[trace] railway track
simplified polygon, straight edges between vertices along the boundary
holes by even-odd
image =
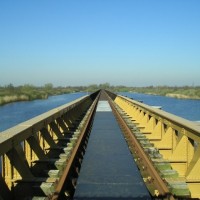
[[[136,199],[140,197],[140,199],[187,199],[191,198],[190,193],[186,184],[182,179],[178,180],[178,184],[181,185],[182,189],[177,188],[175,193],[173,188],[171,188],[166,180],[155,165],[155,160],[160,165],[161,156],[157,150],[141,132],[136,123],[115,101],[116,95],[107,91],[102,90],[97,92],[85,100],[77,106],[72,105],[71,107],[64,108],[67,112],[61,110],[57,118],[53,115],[44,121],[38,130],[33,133],[30,137],[26,136],[24,144],[28,143],[31,148],[31,152],[37,154],[36,159],[32,156],[29,162],[30,168],[30,173],[25,166],[21,168],[27,171],[29,176],[19,173],[22,178],[14,177],[8,189],[1,179],[0,184],[4,186],[0,189],[1,199],[32,199],[36,200],[47,199],[57,200],[62,199],[72,199],[76,200],[85,199]],[[14,154],[13,149],[3,156],[3,163],[6,163],[6,159],[12,161],[11,166],[20,172],[21,170],[18,162],[12,160]],[[14,148],[17,156],[21,150]],[[121,162],[125,157],[128,162]],[[100,145],[102,138],[106,140]],[[106,164],[105,173],[101,171],[103,170]],[[26,145],[23,150],[26,154]],[[117,135],[112,135],[114,131]],[[42,140],[45,145],[41,145]],[[126,141],[126,145],[124,145],[123,141]],[[108,161],[112,162],[110,164],[106,163]],[[117,151],[118,147],[122,149]],[[96,153],[99,157],[95,157]],[[133,175],[133,169],[135,170]]]
[[[65,198],[69,199],[73,199],[74,194],[77,187],[77,179],[80,174],[80,170],[82,162],[84,158],[84,155],[87,150],[87,145],[92,128],[92,126],[96,111],[96,108],[98,101],[108,101],[115,117],[121,129],[131,153],[138,166],[140,170],[141,175],[143,176],[143,180],[150,194],[151,198],[156,199],[169,199],[173,200],[175,198],[160,175],[153,165],[153,164],[144,150],[141,146],[136,137],[134,136],[133,129],[136,128],[128,116],[121,110],[106,93],[102,92],[99,97],[97,101],[91,110],[87,123],[87,128],[85,127],[83,135],[86,134],[86,137],[81,138],[80,137],[74,152],[82,152],[79,154],[73,153],[73,156],[72,156],[65,173],[63,175],[63,182],[58,184],[60,189],[55,192],[52,199],[61,199]],[[68,178],[70,173],[70,166],[74,166],[71,168],[75,169],[75,174],[73,171],[74,176],[70,179]],[[73,160],[78,160],[78,167],[77,165],[77,161],[75,165]],[[74,198],[76,199],[88,199],[85,197],[81,198]],[[71,184],[74,187],[65,187]],[[149,199],[146,196],[145,199]],[[85,191],[86,193],[89,191]],[[95,199],[95,197],[92,198]]]

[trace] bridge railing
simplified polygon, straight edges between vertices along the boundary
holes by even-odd
[[[150,140],[163,156],[164,159],[170,161],[172,168],[178,172],[180,178],[184,179],[187,183],[193,198],[200,198],[200,172],[199,174],[200,166],[200,127],[195,123],[174,115],[159,109],[125,97],[123,96],[115,96],[111,96],[115,102],[130,116],[132,120],[137,126],[144,135]]]
[[[28,191],[30,190],[29,184],[24,184],[23,191],[18,187],[21,183],[39,182],[38,177],[47,177],[45,182],[55,182],[49,179],[55,175],[49,177],[49,174],[44,173],[51,173],[48,171],[51,161],[59,170],[62,166],[63,159],[54,159],[57,158],[60,146],[67,143],[70,139],[71,133],[75,131],[75,128],[80,121],[84,114],[92,104],[96,94],[93,95],[82,97],[72,102],[56,108],[20,124],[1,133],[0,134],[0,150],[1,162],[0,189],[0,199],[13,199],[13,197],[24,196],[23,193],[32,196],[34,191]],[[53,173],[62,171],[61,170],[50,171]]]

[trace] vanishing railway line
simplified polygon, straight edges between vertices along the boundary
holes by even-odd
[[[59,107],[3,132],[0,137],[0,151],[2,159],[2,174],[0,178],[0,199],[121,199],[181,199],[200,198],[200,178],[198,174],[200,153],[199,140],[200,128],[193,123],[160,110],[115,94],[108,91],[98,91],[90,95],[83,97],[65,105]]]

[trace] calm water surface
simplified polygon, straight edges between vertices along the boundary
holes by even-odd
[[[0,132],[7,129],[22,122],[27,120],[52,109],[59,106],[74,100],[87,94],[83,92],[81,93],[66,94],[64,95],[52,96],[45,100],[38,100],[27,102],[19,102],[7,104],[3,106],[0,106]],[[142,100],[146,104],[156,106],[162,106],[162,109],[166,111],[187,119],[194,121],[200,121],[200,100],[184,100],[161,96],[156,96],[143,94],[133,93],[118,93],[120,94],[132,98],[136,100]]]
[[[118,93],[121,95],[129,97],[134,99],[143,101],[143,103],[153,106],[161,106],[163,110],[192,121],[200,121],[200,100],[179,99],[168,97],[162,96],[146,95],[148,94],[132,93],[127,92],[125,93]]]
[[[52,109],[59,106],[72,101],[76,99],[85,95],[87,94],[85,92],[81,92],[79,93],[67,94],[55,96],[52,96],[47,99],[43,100],[38,100],[12,103],[1,106],[0,107],[0,131],[6,130],[7,129],[22,122],[32,118],[36,116]]]

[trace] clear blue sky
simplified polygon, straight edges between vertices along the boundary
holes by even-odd
[[[200,0],[0,0],[0,84],[1,86],[11,83],[15,85],[22,85],[26,83],[37,85],[43,85],[50,82],[55,86],[100,84],[107,82],[113,85],[142,86],[155,85],[174,85],[178,86],[187,85],[200,85]]]

